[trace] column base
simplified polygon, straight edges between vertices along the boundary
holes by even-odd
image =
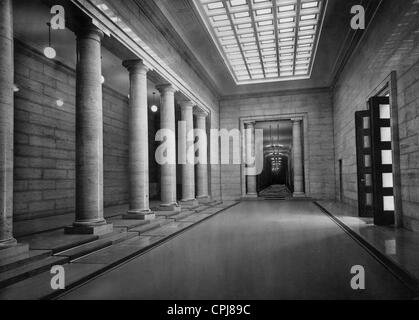
[[[213,202],[213,200],[208,196],[201,196],[197,197],[197,199],[200,204],[205,204]]]
[[[12,239],[7,241],[0,243],[0,258],[3,259],[12,258],[28,252],[29,250],[29,245],[27,244],[20,244],[14,239]]]
[[[166,211],[177,212],[181,212],[181,206],[179,204],[175,203],[173,204],[162,204],[155,210],[158,211]]]
[[[147,221],[150,220],[154,220],[156,217],[155,213],[150,210],[130,210],[126,213],[128,214],[123,215],[123,219],[126,220],[143,220]]]
[[[181,200],[181,203],[180,201],[181,208],[190,209],[194,209],[199,207],[199,203],[196,199],[193,199],[189,200]]]
[[[113,232],[113,224],[106,224],[108,223],[94,225],[94,224],[90,225],[76,224],[72,226],[68,227],[65,228],[65,234],[74,235],[97,235],[99,236],[111,233]]]
[[[306,196],[304,192],[294,192],[293,195],[294,198],[306,198]]]

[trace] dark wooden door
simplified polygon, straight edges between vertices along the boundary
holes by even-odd
[[[360,111],[355,113],[356,133],[357,163],[358,195],[359,217],[373,217],[374,212],[373,209],[373,183],[372,160],[371,130],[371,121],[370,110],[365,111]]]

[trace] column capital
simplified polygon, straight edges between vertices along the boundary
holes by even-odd
[[[251,128],[255,127],[256,123],[256,121],[249,121],[244,123],[245,127],[249,127],[247,128],[251,127]]]
[[[303,117],[293,117],[295,118],[291,118],[291,121],[294,123],[298,123],[303,121]]]
[[[90,38],[94,40],[101,41],[104,37],[104,32],[97,27],[91,23],[88,23],[78,28],[75,32],[76,36],[80,38]]]
[[[182,110],[183,109],[193,109],[193,108],[195,105],[195,103],[191,101],[187,100],[183,100],[185,101],[180,101],[179,104]]]
[[[196,116],[198,118],[207,118],[209,116],[209,112],[206,111],[198,107],[194,110],[195,117]]]
[[[129,72],[134,73],[146,74],[149,70],[149,69],[144,63],[142,59],[137,59],[135,60],[127,60],[123,61],[122,65],[127,69],[128,69]]]
[[[176,89],[175,89],[173,85],[169,84],[164,84],[156,86],[156,88],[160,93],[165,94],[171,93],[173,94],[178,90]]]

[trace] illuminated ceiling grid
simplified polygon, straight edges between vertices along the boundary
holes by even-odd
[[[194,0],[200,13],[224,58],[229,69],[238,84],[243,84],[287,80],[306,79],[310,77],[321,28],[326,0]]]

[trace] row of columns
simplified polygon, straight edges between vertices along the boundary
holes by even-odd
[[[96,27],[90,24],[77,30],[76,105],[76,208],[75,221],[71,227],[66,228],[66,233],[77,234],[103,234],[112,232],[113,226],[104,219],[103,182],[103,122],[101,52],[101,43],[104,36],[103,32]],[[16,242],[13,237],[13,180],[14,92],[12,0],[0,0],[0,46],[2,54],[0,58],[0,212],[0,248],[14,246]],[[149,193],[149,170],[147,77],[148,69],[140,59],[138,60],[123,61],[123,65],[128,69],[130,78],[129,126],[129,210],[124,217],[130,219],[153,219],[156,215],[150,210]],[[161,210],[180,210],[176,196],[176,164],[161,165]],[[161,94],[161,128],[175,131],[175,89],[170,84],[158,87]],[[183,201],[195,200],[195,191],[194,164],[183,166]],[[197,189],[199,198],[208,198],[208,164],[199,164],[197,168]],[[189,129],[193,130],[193,102],[182,104],[182,119],[186,121]],[[206,114],[200,113],[197,117],[197,126],[205,130]],[[168,154],[172,155],[171,163],[176,163],[176,146],[173,142],[169,147]]]
[[[77,183],[76,201],[77,205],[76,221],[71,228],[67,228],[67,232],[74,233],[91,233],[98,234],[112,232],[112,226],[105,221],[103,211],[103,155],[101,78],[101,55],[100,50],[103,33],[94,27],[89,27],[78,34],[78,52],[76,101],[77,161],[76,177]],[[132,219],[150,220],[155,218],[155,213],[150,209],[149,188],[149,168],[147,78],[148,69],[141,59],[122,62],[129,72],[130,82],[129,117],[129,210],[123,218]],[[181,206],[177,203],[176,160],[176,141],[170,141],[167,145],[167,163],[161,165],[161,204],[158,210],[165,211],[181,211]],[[161,94],[160,121],[160,128],[174,133],[176,129],[175,108],[175,88],[168,83],[157,87]],[[187,204],[191,201],[195,201],[195,189],[194,164],[183,165],[182,172],[183,201]],[[195,105],[188,101],[181,104],[182,114],[182,120],[186,122],[188,132],[193,130],[193,109]],[[198,168],[198,186],[208,184],[207,173],[202,172],[208,170],[207,165]],[[201,195],[208,198],[208,186]]]
[[[302,134],[302,128],[303,118],[292,118],[292,155],[293,169],[294,197],[305,197],[304,186],[304,168]],[[246,132],[245,139],[245,146],[246,150],[245,155],[247,160],[245,165],[252,168],[251,161],[255,156],[255,130],[256,122],[254,121],[244,123]],[[248,174],[246,177],[246,198],[253,198],[258,197],[257,186],[257,175]],[[292,168],[289,166],[288,171]]]

